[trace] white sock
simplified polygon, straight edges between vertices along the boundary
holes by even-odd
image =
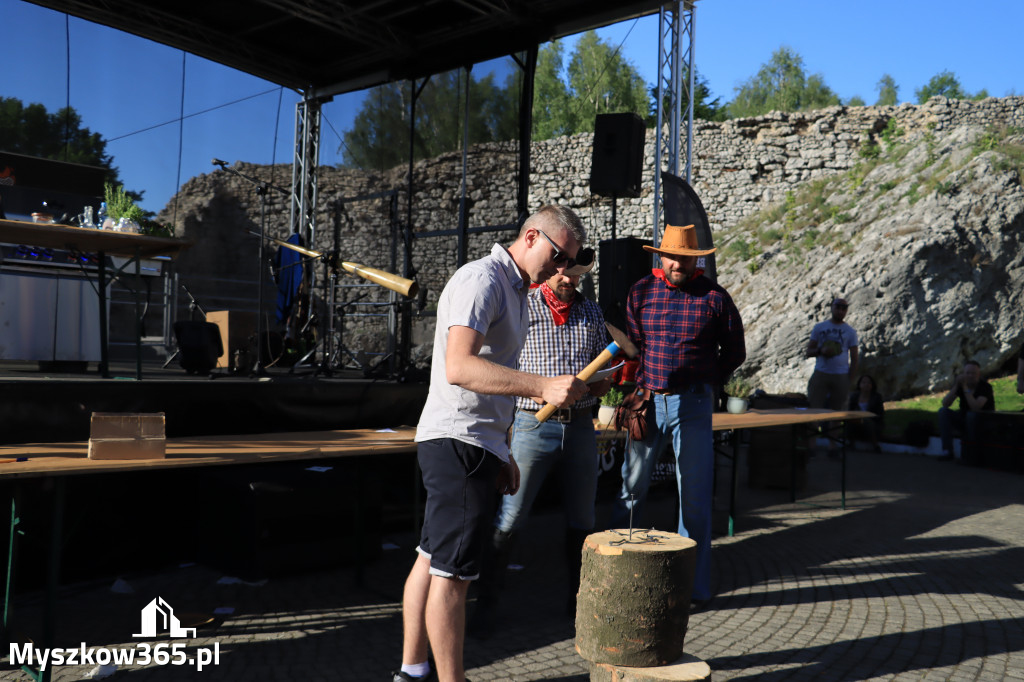
[[[430,673],[430,665],[428,660],[422,663],[412,664],[402,664],[401,671],[415,677],[424,677]]]

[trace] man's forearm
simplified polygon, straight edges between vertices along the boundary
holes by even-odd
[[[507,395],[533,398],[541,396],[543,377],[502,366],[478,356],[468,356],[448,367],[448,382],[476,393],[495,395]]]

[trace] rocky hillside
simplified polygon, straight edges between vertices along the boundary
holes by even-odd
[[[938,132],[904,133],[893,120],[874,142],[861,148],[861,161],[848,172],[793,187],[782,202],[718,233],[720,282],[732,292],[745,322],[748,357],[740,372],[769,392],[804,391],[814,363],[803,354],[812,324],[828,317],[831,298],[841,294],[852,304],[846,320],[859,332],[863,371],[874,375],[888,398],[931,391],[948,385],[954,369],[973,357],[991,374],[1013,360],[1024,341],[1024,208],[1024,136],[1020,130],[963,124]]]

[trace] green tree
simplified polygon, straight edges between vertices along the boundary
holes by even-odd
[[[342,153],[344,167],[391,168],[407,162],[409,149],[411,88],[408,82],[384,84],[370,90],[354,120],[352,128],[344,133]],[[445,152],[460,149],[462,144],[462,119],[464,111],[464,70],[455,70],[432,76],[419,92],[416,103],[413,145],[416,158],[430,158]],[[469,89],[468,126],[470,144],[490,141],[515,139],[518,134],[518,89],[515,74],[511,75],[502,86],[496,85],[493,72],[477,80],[470,71]]]
[[[769,62],[763,65],[758,72],[737,89],[736,98],[726,106],[729,118],[756,116],[772,111],[794,111],[815,109],[840,104],[840,99],[825,83],[821,74],[805,76],[802,58],[790,48],[783,46],[774,52]]]
[[[898,93],[899,87],[895,82],[892,76],[886,73],[881,78],[876,86],[879,96],[876,105],[883,106],[892,106],[898,104]]]
[[[721,97],[711,98],[711,91],[707,81],[697,70],[694,79],[694,118],[711,121],[725,121],[726,113],[725,107],[721,103]],[[648,128],[656,125],[657,111],[656,107],[657,99],[657,86],[655,85],[649,88],[649,97],[650,105],[647,120]],[[685,112],[688,102],[687,94],[684,89],[682,96],[681,109]],[[663,112],[667,112],[670,105],[669,99],[666,97],[663,103]],[[688,72],[684,69],[682,76],[683,83],[688,83]]]
[[[601,40],[593,30],[581,34],[568,66],[568,84],[572,99],[574,132],[590,132],[594,130],[595,117],[599,114],[610,113],[633,112],[643,117],[649,111],[646,85],[634,66],[609,44]]]
[[[573,112],[569,90],[562,78],[564,46],[560,41],[556,40],[539,49],[534,84],[534,97],[532,114],[533,122],[533,138],[541,140],[561,136],[575,131],[575,124],[570,118]]]
[[[855,107],[853,106],[862,107],[866,105],[865,101],[858,95],[854,95],[845,102],[846,106]]]
[[[650,105],[646,85],[634,66],[611,45],[601,40],[594,31],[589,31],[581,35],[566,65],[564,45],[559,41],[553,41],[540,49],[535,79],[533,115],[533,134],[535,139],[547,139],[563,135],[593,131],[596,115],[604,113],[634,112],[643,117],[647,115]]]
[[[947,70],[939,73],[932,77],[926,85],[920,88],[915,90],[918,104],[923,104],[932,97],[937,96],[941,96],[953,99],[969,99],[970,97],[963,89],[959,81],[953,73]]]
[[[40,103],[25,105],[18,99],[0,97],[0,149],[9,152],[81,164],[111,168],[113,158],[106,153],[106,141],[97,133],[81,126],[81,118],[72,107],[63,108],[52,114]],[[116,179],[116,170],[112,169],[111,179]]]

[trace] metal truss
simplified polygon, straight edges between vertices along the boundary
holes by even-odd
[[[659,244],[662,219],[661,171],[666,171],[679,177],[682,120],[685,114],[685,181],[691,182],[693,117],[694,109],[695,71],[693,66],[695,41],[694,26],[696,0],[683,0],[662,5],[659,15],[657,114],[653,214],[653,244]]]

